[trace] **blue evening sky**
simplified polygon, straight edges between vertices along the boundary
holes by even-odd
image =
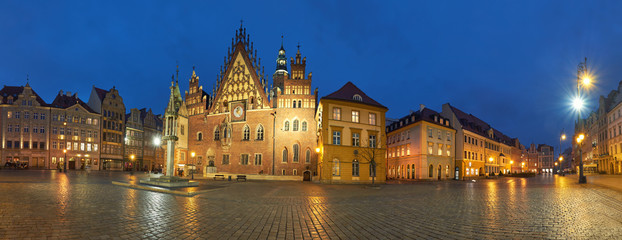
[[[569,110],[569,98],[576,88],[576,66],[585,56],[596,74],[596,87],[590,93],[592,109],[598,96],[613,90],[622,78],[622,2],[617,1],[244,1],[2,1],[0,5],[0,85],[24,85],[29,73],[31,86],[49,103],[60,90],[75,92],[86,102],[93,85],[106,89],[116,86],[125,101],[126,108],[152,108],[157,113],[162,113],[168,98],[170,78],[179,60],[182,89],[186,91],[193,64],[197,69],[201,84],[210,91],[241,18],[268,72],[273,73],[282,33],[288,58],[294,55],[299,41],[303,56],[307,56],[307,71],[313,72],[313,86],[319,88],[320,96],[324,96],[336,90],[348,81],[352,81],[370,96],[390,108],[387,117],[396,118],[403,116],[423,104],[437,111],[447,102],[484,120],[510,137],[518,137],[523,144],[546,143],[558,148],[558,135],[563,127],[571,134],[576,116]]]

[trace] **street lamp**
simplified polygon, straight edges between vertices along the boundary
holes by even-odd
[[[65,167],[63,167],[65,174],[67,171],[67,149],[63,149],[64,155],[63,166]]]
[[[193,160],[193,163],[191,171],[191,179],[194,180],[194,173],[196,166],[195,156],[195,152],[191,152],[191,156]]]
[[[591,84],[592,80],[589,75],[587,64],[587,58],[585,58],[584,62],[580,63],[577,68],[577,98],[581,97],[580,91],[582,85],[584,89],[588,89]],[[581,148],[582,144],[581,143],[585,137],[584,134],[580,134],[578,138],[577,137],[577,142],[580,146],[580,155],[581,159],[579,161],[579,183],[587,183],[586,178],[583,173],[583,162]],[[581,120],[580,111],[577,111],[578,120],[576,124],[580,124]],[[583,104],[582,99],[579,103]]]
[[[559,155],[560,161],[559,170],[560,174],[562,172],[562,168],[561,161],[563,159],[562,154],[562,141],[566,139],[566,135],[564,133],[564,129],[562,129],[560,138],[559,147]]]

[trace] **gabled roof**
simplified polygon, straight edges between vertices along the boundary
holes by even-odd
[[[2,96],[1,102],[0,103],[7,103],[7,99],[9,96],[13,96],[13,101],[16,102],[19,97],[19,94],[23,93],[25,87],[21,86],[7,86],[5,85],[0,91],[0,96]],[[42,106],[50,106],[32,89],[31,89],[36,98],[36,101]],[[28,83],[27,86],[29,87]]]
[[[464,112],[455,107],[450,105],[451,109],[454,113],[462,126],[462,128],[475,133],[484,137],[510,146],[514,146],[515,141],[498,130],[493,128],[486,122],[470,114]],[[492,129],[493,133],[493,138],[489,138],[488,131]]]
[[[370,97],[368,96],[351,82],[347,82],[345,85],[338,90],[322,98],[323,99],[329,99],[346,101],[365,104],[369,105],[383,108],[388,109],[388,108],[382,105]],[[363,101],[354,100],[354,95],[360,95]]]
[[[54,100],[50,106],[57,108],[61,108],[65,109],[73,106],[76,104],[78,104],[89,112],[93,113],[97,113],[92,109],[84,102],[80,99],[78,98],[76,94],[69,96],[59,93]]]
[[[98,97],[99,97],[100,101],[104,101],[103,100],[105,97],[108,92],[109,94],[109,91],[107,90],[102,89],[95,87],[94,88],[96,92]]]

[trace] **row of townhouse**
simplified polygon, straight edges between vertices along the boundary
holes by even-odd
[[[620,81],[617,89],[613,90],[606,96],[600,96],[596,110],[591,112],[584,118],[579,119],[575,124],[575,135],[572,142],[572,157],[575,168],[577,168],[582,157],[584,172],[600,172],[610,174],[622,174],[622,81]],[[584,134],[585,138],[580,144],[576,140],[579,134]]]
[[[442,111],[438,112],[421,105],[418,111],[413,111],[405,117],[388,122],[386,127],[387,137],[387,176],[392,179],[433,180],[456,179],[464,180],[484,176],[522,172],[553,172],[553,147],[541,143],[537,148],[533,143],[527,150],[516,138],[510,138],[484,121],[447,103],[442,106]]]
[[[28,83],[24,86],[4,86],[0,91],[0,157],[0,163],[4,166],[26,166],[38,169],[54,169],[58,168],[104,170],[119,170],[129,166],[144,164],[141,156],[146,155],[145,162],[151,164],[155,158],[154,148],[148,149],[146,154],[136,152],[136,162],[132,163],[130,154],[126,154],[125,145],[129,142],[126,138],[126,122],[125,105],[116,88],[105,90],[93,87],[88,103],[83,101],[75,93],[59,91],[52,103],[46,103]],[[144,116],[140,121],[147,122],[146,126],[149,137],[160,135],[161,121],[149,111],[139,110]]]

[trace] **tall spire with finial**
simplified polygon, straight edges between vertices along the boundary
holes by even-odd
[[[179,64],[177,60],[176,71],[176,77],[175,82],[178,83],[179,75]]]
[[[278,52],[278,55],[276,61],[277,63],[276,70],[275,74],[282,74],[280,75],[287,73],[286,58],[285,52],[283,44],[283,40],[284,38],[282,34],[281,38],[282,42],[281,41],[281,46]]]

